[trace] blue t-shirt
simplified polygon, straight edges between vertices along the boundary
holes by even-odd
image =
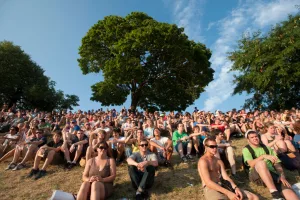
[[[295,145],[299,150],[300,146],[298,142],[300,141],[300,134],[295,134],[293,140],[295,144]]]

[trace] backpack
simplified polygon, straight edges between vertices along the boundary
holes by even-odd
[[[242,154],[242,159],[243,169],[247,176],[249,175],[249,171],[250,167],[249,165],[245,164],[243,155]],[[251,154],[252,158],[254,159],[258,158],[255,155],[255,153],[251,146],[249,144],[247,145],[243,148],[247,148]],[[261,143],[260,145],[264,150],[267,155],[269,155],[269,153],[270,153],[268,149],[265,145]]]

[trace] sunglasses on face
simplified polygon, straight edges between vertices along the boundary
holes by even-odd
[[[212,148],[217,148],[219,146],[217,145],[205,145],[208,147],[214,149]]]
[[[142,144],[138,146],[144,147],[148,147],[148,144]]]
[[[98,148],[102,150],[104,149],[104,150],[108,149],[104,146],[99,146]]]

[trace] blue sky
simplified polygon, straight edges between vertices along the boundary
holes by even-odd
[[[204,93],[186,110],[191,111],[196,106],[201,109],[213,111],[217,109],[225,111],[234,108],[239,108],[243,105],[246,95],[239,95],[231,96],[233,88],[232,81],[232,73],[228,73],[231,64],[226,58],[226,52],[234,50],[237,40],[245,33],[260,30],[264,32],[270,29],[272,25],[286,19],[289,14],[294,14],[299,10],[294,6],[300,4],[300,0],[223,0],[93,0],[53,0],[49,1],[33,0],[0,0],[0,41],[6,40],[11,41],[20,46],[37,63],[45,70],[45,74],[56,82],[56,88],[62,90],[67,94],[76,94],[80,97],[79,108],[84,110],[101,108],[101,103],[90,101],[91,93],[90,86],[103,79],[101,74],[82,75],[77,61],[78,55],[78,48],[81,44],[81,40],[91,26],[108,15],[115,15],[124,16],[134,11],[143,11],[158,21],[174,23],[183,28],[190,39],[204,43],[213,53],[211,60],[212,66],[215,70],[215,80],[209,84]],[[125,107],[130,106],[130,101],[126,101]]]

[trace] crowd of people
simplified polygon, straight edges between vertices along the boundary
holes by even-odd
[[[148,190],[154,185],[155,173],[159,166],[172,168],[173,164],[172,155],[175,151],[180,157],[183,164],[198,161],[198,171],[201,178],[205,199],[258,199],[257,195],[239,188],[237,183],[241,183],[241,179],[237,172],[235,151],[242,152],[244,171],[246,171],[250,181],[258,185],[264,185],[270,192],[273,199],[300,199],[293,191],[289,182],[285,177],[285,170],[295,170],[300,172],[300,111],[296,109],[275,111],[249,111],[233,109],[227,112],[217,111],[213,113],[195,109],[193,113],[185,112],[157,112],[140,111],[124,108],[118,112],[114,109],[109,110],[69,111],[58,111],[47,112],[36,110],[18,110],[14,107],[3,106],[0,115],[0,163],[6,160],[11,160],[6,169],[16,171],[31,167],[27,177],[37,180],[47,175],[47,169],[50,164],[64,164],[65,168],[69,170],[78,165],[85,166],[82,178],[83,182],[77,194],[77,199],[105,199],[113,194],[113,183],[117,175],[117,167],[122,164],[128,164],[128,174],[136,191],[136,199],[149,199]],[[235,149],[231,141],[236,137],[246,137],[248,144],[242,149]],[[225,171],[227,166],[230,170],[230,175]],[[33,167],[29,166],[33,159]]]

